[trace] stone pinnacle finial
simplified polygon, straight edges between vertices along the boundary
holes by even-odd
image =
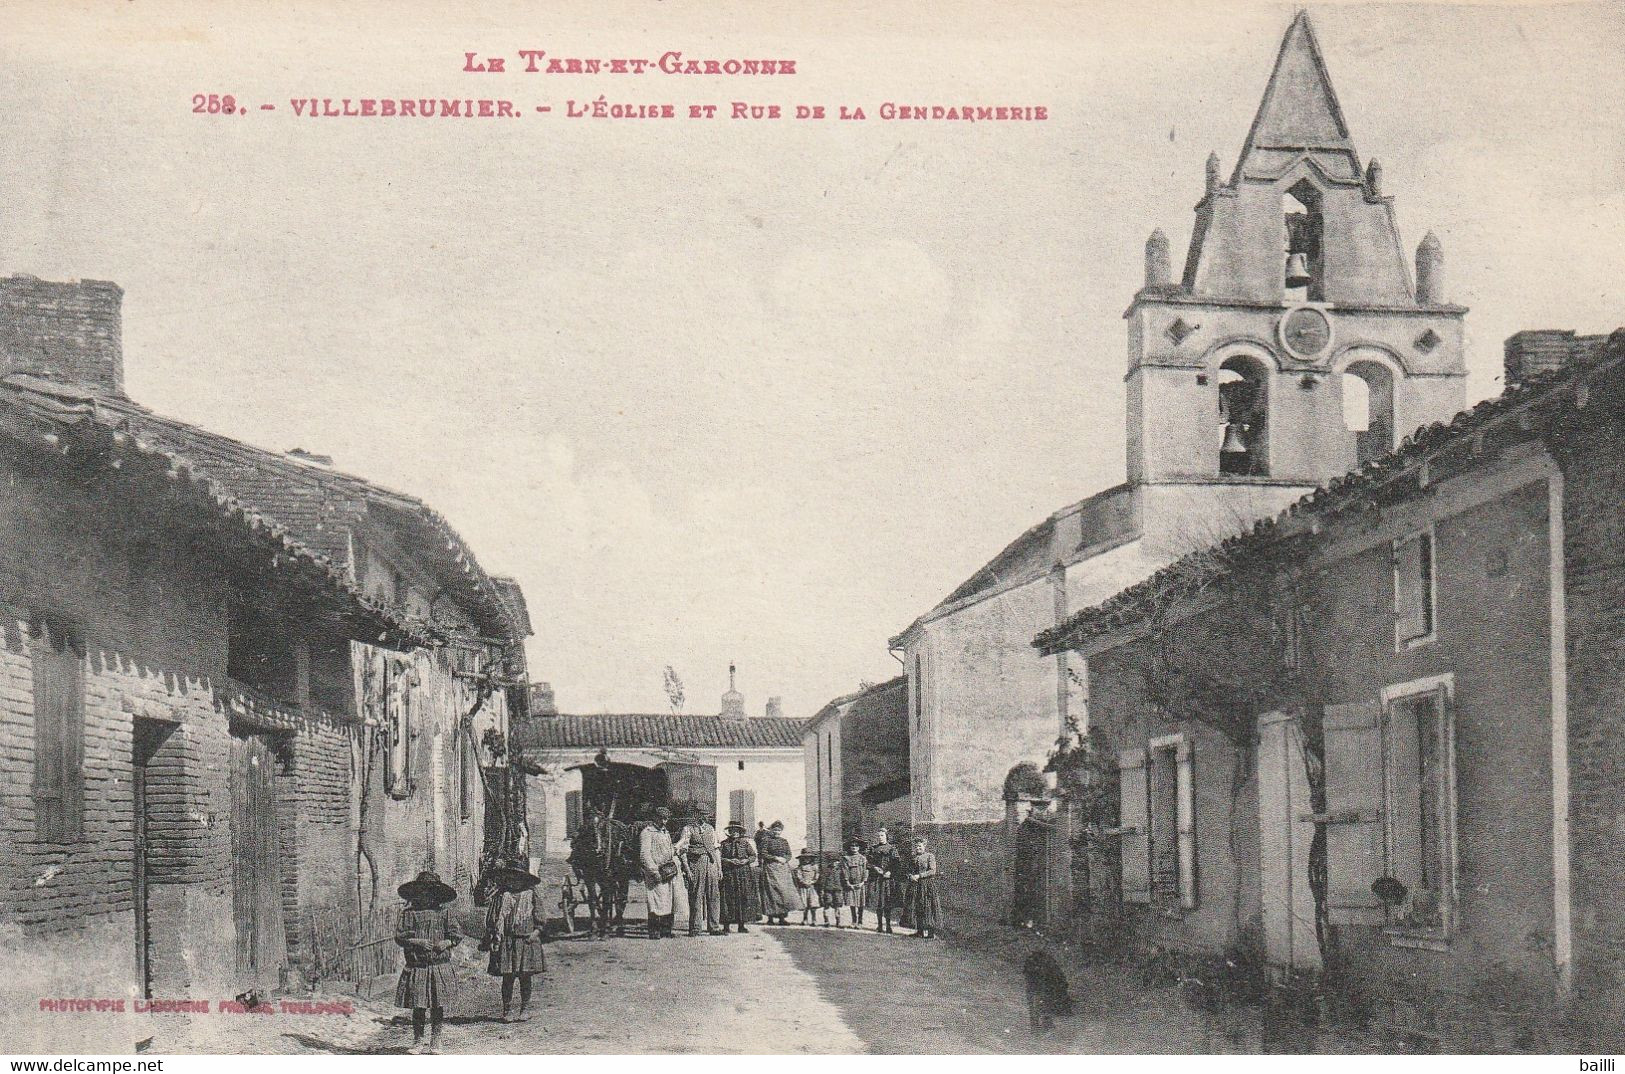
[[[1369,195],[1379,196],[1381,192],[1382,168],[1378,159],[1372,158],[1368,163],[1365,176],[1365,184]]]
[[[1441,243],[1433,232],[1429,231],[1418,246],[1416,256],[1416,299],[1419,305],[1440,305],[1444,303],[1444,261]]]
[[[1169,242],[1164,232],[1159,228],[1153,231],[1148,238],[1145,247],[1144,286],[1148,289],[1165,287],[1169,285],[1171,276]]]
[[[1217,153],[1212,151],[1206,161],[1205,171],[1206,181],[1206,190],[1210,194],[1218,188],[1220,184],[1221,161]]]

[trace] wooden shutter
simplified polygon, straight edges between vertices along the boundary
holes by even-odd
[[[1150,903],[1151,899],[1151,882],[1147,771],[1147,754],[1143,749],[1119,753],[1120,794],[1121,874],[1123,897],[1128,902]]]
[[[84,706],[82,655],[75,639],[62,627],[40,621],[34,629],[30,647],[34,692],[35,739],[33,788],[37,837],[54,842],[79,838],[83,831],[83,762]]]
[[[411,719],[413,672],[410,664],[401,658],[384,657],[386,712],[385,726],[388,748],[386,758],[387,786],[390,794],[397,797],[407,797],[411,788],[412,732]]]
[[[1197,889],[1192,746],[1188,740],[1181,740],[1177,747],[1176,784],[1176,809],[1179,897],[1182,908],[1193,909],[1197,904]]]
[[[1387,872],[1383,820],[1383,754],[1379,703],[1374,700],[1326,706],[1324,719],[1325,775],[1327,814],[1328,911],[1331,922],[1343,924],[1382,924],[1386,916],[1370,885]]]
[[[729,822],[742,824],[747,832],[754,831],[755,819],[755,792],[750,789],[738,789],[730,792],[729,801]]]

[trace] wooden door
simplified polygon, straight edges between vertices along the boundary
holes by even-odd
[[[133,865],[136,959],[138,986],[143,997],[151,998],[152,993],[152,975],[150,961],[148,894],[149,875],[148,854],[148,769],[161,743],[171,730],[171,726],[157,721],[137,718],[134,722],[132,737],[132,770],[134,857]]]
[[[1315,907],[1308,879],[1309,852],[1314,833],[1313,822],[1303,819],[1313,813],[1300,731],[1295,721],[1287,714],[1271,713],[1258,720],[1260,739],[1258,762],[1262,910],[1267,961],[1278,970],[1319,970],[1321,963],[1315,927]]]
[[[282,923],[280,850],[277,820],[277,762],[267,735],[232,733],[232,827],[234,894],[238,973],[246,983],[274,983],[285,960],[286,944]]]

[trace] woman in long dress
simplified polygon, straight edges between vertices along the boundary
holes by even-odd
[[[679,873],[672,841],[667,826],[671,816],[670,810],[662,807],[655,812],[655,823],[645,827],[639,837],[639,859],[647,894],[648,934],[651,939],[673,937],[674,895],[674,883]]]
[[[720,846],[722,875],[721,880],[721,919],[723,933],[728,933],[732,925],[737,925],[740,933],[747,933],[747,923],[756,921],[760,914],[756,848],[754,840],[746,837],[744,825],[736,821],[727,825],[727,837]]]
[[[927,848],[926,839],[917,837],[913,840],[913,853],[909,867],[905,904],[918,937],[931,938],[940,926],[942,915],[940,902],[937,859]]]
[[[775,821],[759,844],[763,877],[762,892],[762,914],[771,923],[785,925],[790,914],[800,909],[801,900],[795,884],[791,862],[793,858],[790,844],[782,835],[784,828],[782,822]]]

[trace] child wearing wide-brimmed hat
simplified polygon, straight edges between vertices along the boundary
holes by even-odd
[[[397,891],[406,904],[399,917],[395,938],[405,952],[405,964],[397,984],[396,1006],[413,1010],[413,1044],[408,1051],[437,1053],[440,1046],[444,1010],[454,996],[455,980],[450,964],[450,951],[462,938],[449,907],[457,898],[456,891],[442,881],[433,871],[425,870],[414,879],[400,886]],[[426,1016],[432,1027],[430,1042],[425,1050],[423,1040]]]
[[[802,914],[801,924],[811,926],[816,923],[816,912],[820,905],[818,890],[820,871],[818,855],[807,848],[803,848],[798,856],[798,864],[793,873]]]
[[[488,974],[501,977],[502,1021],[529,1021],[533,976],[546,970],[542,939],[546,924],[545,908],[536,891],[540,879],[517,863],[509,862],[500,865],[489,874],[496,888],[489,904],[482,949],[489,951]],[[510,1016],[515,980],[519,983],[520,1003],[516,1019]]]

